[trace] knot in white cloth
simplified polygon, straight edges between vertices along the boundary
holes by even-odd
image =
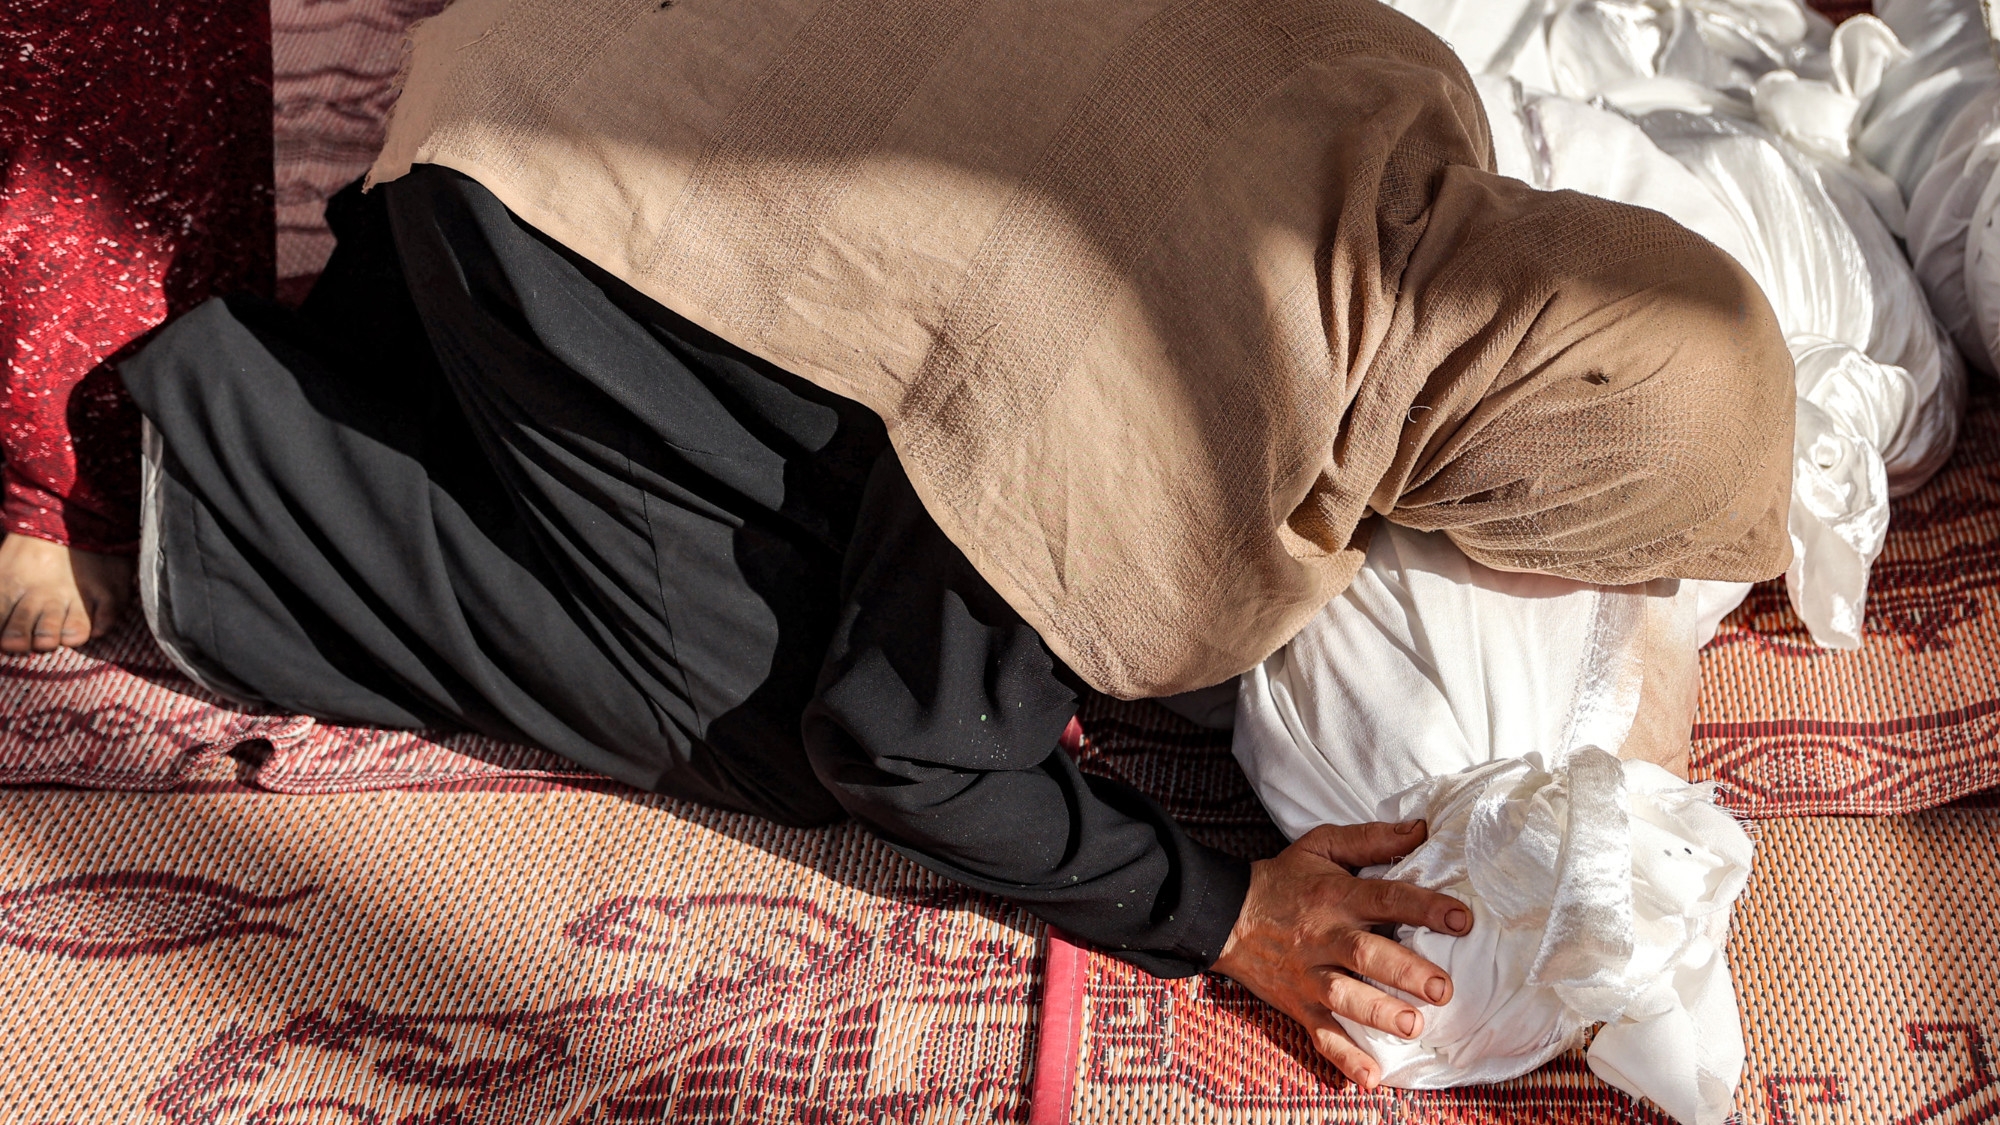
[[[1593,1072],[1629,1093],[1649,1098],[1685,1125],[1717,1125],[1726,1117],[1745,1052],[1723,948],[1731,905],[1747,881],[1753,846],[1739,823],[1714,804],[1712,785],[1689,785],[1656,766],[1585,747],[1551,768],[1536,754],[1479,765],[1420,783],[1394,798],[1398,816],[1427,818],[1429,839],[1406,859],[1365,875],[1407,881],[1457,897],[1472,909],[1476,926],[1464,938],[1403,926],[1397,939],[1451,974],[1455,996],[1442,1007],[1390,988],[1420,1008],[1426,1025],[1420,1039],[1407,1040],[1343,1019],[1343,1027],[1384,1066],[1383,1083],[1406,1088],[1435,1088],[1514,1078],[1583,1041],[1592,1025],[1602,1024],[1587,1053]]]

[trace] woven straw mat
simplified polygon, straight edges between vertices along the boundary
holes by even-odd
[[[119,795],[56,789],[0,790],[0,1125],[166,1122],[176,1125],[562,1125],[574,1122],[927,1122],[1020,1120],[1039,983],[1040,926],[1019,912],[938,883],[852,827],[809,832],[632,795],[545,786],[525,792],[403,792],[289,798],[253,790]]]
[[[1043,930],[1019,912],[941,884],[851,827],[809,833],[628,793],[529,747],[338,727],[233,707],[185,683],[134,624],[82,652],[0,661],[0,784],[80,786],[0,790],[0,1125],[649,1122],[1025,1120],[1040,1010]],[[1746,1124],[2000,1123],[1994,840],[2000,809],[1968,806],[1889,821],[1778,820],[1762,825],[1762,853],[1731,942],[1752,1056],[1740,1108]],[[1695,763],[1749,816],[1919,810],[1999,783],[2000,423],[1990,399],[1975,402],[1963,450],[1937,483],[1900,505],[1871,589],[1868,644],[1859,655],[1817,653],[1774,585],[1760,588],[1709,652]],[[1215,977],[1163,985],[1088,953],[1067,1015],[1082,1017],[1071,1098],[1033,1108],[1049,1121],[1655,1122],[1567,1058],[1506,1087],[1364,1099],[1345,1092],[1272,1014]],[[272,7],[281,270],[296,300],[328,247],[318,202],[368,162],[387,106],[401,28],[440,0],[283,0]],[[1088,702],[1085,768],[1133,778],[1217,844],[1257,856],[1281,844],[1219,741],[1154,707]]]

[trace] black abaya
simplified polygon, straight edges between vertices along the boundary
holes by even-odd
[[[159,473],[149,502],[150,616],[162,641],[199,679],[240,698],[340,722],[469,730],[537,745],[642,788],[807,826],[853,815],[912,858],[954,880],[1021,902],[1036,914],[1164,976],[1197,971],[1217,956],[1247,890],[1247,865],[1196,843],[1157,804],[1123,784],[1082,775],[1056,745],[1081,687],[924,513],[872,413],[718,340],[522,224],[473,180],[425,167],[364,197],[350,189],[328,209],[340,247],[301,313],[246,298],[211,302],[170,326],[122,372],[160,441]]]

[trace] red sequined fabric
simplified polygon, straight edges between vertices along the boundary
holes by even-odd
[[[164,320],[219,292],[271,292],[274,273],[269,23],[267,0],[0,0],[0,454],[4,454],[4,529],[96,551],[129,552],[137,543],[137,413],[110,366]]]

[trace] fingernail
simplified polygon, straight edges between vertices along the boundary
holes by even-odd
[[[1374,1089],[1377,1080],[1375,1072],[1371,1069],[1362,1069],[1355,1079],[1364,1089],[1370,1090]]]
[[[1424,823],[1422,819],[1412,819],[1397,823],[1394,827],[1394,831],[1399,834],[1409,834],[1422,827]]]
[[[1406,1011],[1398,1016],[1396,1023],[1399,1034],[1406,1039],[1415,1037],[1417,1021],[1415,1013]]]
[[[1451,933],[1458,934],[1463,934],[1469,929],[1471,920],[1468,912],[1461,908],[1455,908],[1448,910],[1445,918],[1446,926]]]
[[[1448,986],[1448,982],[1445,977],[1439,976],[1430,979],[1425,986],[1425,993],[1432,1003],[1440,1005],[1444,1002]]]

